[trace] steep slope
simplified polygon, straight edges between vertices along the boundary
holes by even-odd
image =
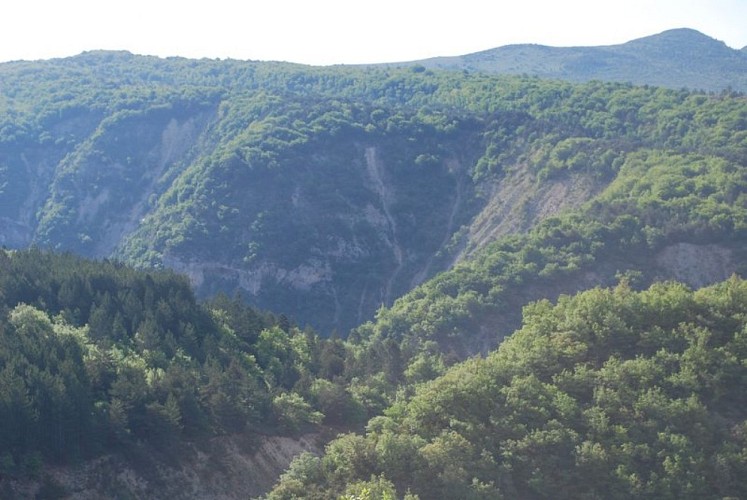
[[[416,387],[411,398],[402,398],[382,416],[370,420],[365,435],[346,434],[330,443],[321,457],[303,455],[294,462],[267,498],[333,498],[363,490],[387,492],[389,498],[401,498],[406,494],[431,499],[472,498],[484,499],[667,498],[695,499],[742,498],[747,492],[745,453],[747,449],[744,379],[747,373],[744,361],[747,330],[747,282],[734,277],[713,287],[693,292],[678,283],[659,284],[637,294],[624,284],[611,289],[594,289],[572,297],[562,297],[556,306],[545,300],[524,309],[524,326],[488,356],[456,365],[440,378]]]
[[[90,136],[60,162],[50,190],[52,194],[38,212],[42,214],[35,232],[35,242],[73,249],[85,255],[97,257],[111,256],[124,237],[133,231],[150,208],[151,197],[161,192],[178,171],[190,162],[198,139],[215,113],[214,104],[200,105],[170,105],[165,108],[159,105],[147,106],[144,110],[115,113],[103,120]]]
[[[7,483],[4,492],[7,498],[32,498],[57,495],[67,499],[96,500],[103,498],[147,498],[156,500],[206,498],[226,500],[254,498],[267,492],[279,476],[300,453],[321,453],[321,437],[317,433],[300,436],[266,436],[249,438],[241,435],[220,436],[198,445],[189,443],[168,451],[148,449],[128,454],[109,454],[78,464],[48,466],[44,470],[44,480],[26,478]]]
[[[568,213],[543,220],[525,234],[500,238],[462,262],[397,300],[393,306],[378,312],[376,321],[359,327],[359,337],[368,348],[389,337],[408,346],[402,360],[404,367],[434,340],[443,352],[450,352],[459,359],[495,348],[503,338],[519,325],[521,307],[532,301],[572,293],[598,285],[608,286],[626,277],[640,286],[667,279],[681,279],[694,288],[710,284],[747,269],[747,255],[744,244],[747,233],[747,172],[741,164],[713,157],[644,151],[628,156],[616,179],[589,202]]]
[[[265,492],[295,455],[303,451],[319,451],[331,432],[316,424],[341,426],[356,420],[342,418],[340,410],[319,396],[319,388],[333,387],[331,361],[322,354],[336,347],[335,341],[321,339],[311,331],[302,332],[285,318],[262,313],[236,300],[220,297],[198,304],[186,278],[169,271],[140,272],[117,263],[87,261],[74,256],[28,251],[0,251],[0,439],[0,495],[4,498],[117,498],[244,498]]]
[[[619,45],[591,47],[552,47],[537,45],[511,45],[462,56],[436,58],[413,62],[428,68],[476,71],[504,74],[525,74],[577,82],[596,80],[628,82],[677,88],[703,89],[717,92],[727,89],[747,92],[747,58],[744,51],[729,48],[725,44],[692,29],[675,29]]]
[[[425,124],[405,141],[396,133],[373,129],[373,124],[346,123],[330,134],[329,115],[337,112],[368,113],[364,108],[327,109],[318,118],[307,112],[308,125],[320,131],[293,130],[295,144],[283,142],[287,130],[273,124],[262,138],[243,141],[239,147],[250,152],[245,156],[220,164],[207,162],[182,176],[160,199],[157,209],[124,244],[121,255],[147,265],[149,252],[156,252],[163,264],[188,273],[204,295],[239,285],[260,307],[273,308],[288,306],[294,316],[329,331],[333,328],[348,329],[369,317],[372,311],[407,291],[446,237],[450,237],[449,217],[462,221],[466,210],[457,200],[458,185],[467,182],[474,154],[464,146],[475,140],[462,132],[445,133]],[[205,205],[178,203],[189,198],[207,200]],[[443,269],[434,265],[428,274]],[[266,147],[277,139],[277,148]],[[265,155],[275,155],[269,163]],[[187,225],[194,216],[194,227]],[[203,230],[210,238],[199,235]],[[427,177],[428,183],[418,181]]]
[[[144,268],[170,267],[187,273],[202,297],[220,291],[237,292],[257,306],[282,311],[325,332],[345,333],[418,284],[479,251],[500,236],[528,231],[546,217],[583,205],[613,181],[628,155],[643,149],[701,154],[743,162],[744,100],[738,95],[713,95],[595,82],[581,86],[526,77],[507,77],[407,68],[311,68],[288,64],[152,58],[105,52],[45,62],[0,65],[0,216],[3,244],[16,248],[32,244],[98,258],[113,257]]]
[[[168,266],[187,272],[204,297],[218,290],[241,290],[260,307],[284,308],[295,317],[330,332],[335,328],[344,331],[370,317],[373,311],[441,269],[448,262],[434,257],[440,246],[464,220],[469,208],[469,169],[479,155],[479,130],[469,125],[445,130],[447,115],[403,109],[399,112],[365,102],[386,98],[378,88],[359,105],[331,98],[347,92],[359,96],[367,90],[345,80],[348,73],[274,64],[197,62],[136,57],[125,53],[91,53],[68,60],[4,65],[6,124],[3,131],[2,243],[15,248],[34,244],[96,257],[115,256],[143,266]],[[294,80],[309,82],[311,88],[288,94]],[[53,78],[75,82],[63,91],[54,87]],[[385,85],[380,72],[369,79]],[[417,179],[428,175],[430,183],[418,185]]]

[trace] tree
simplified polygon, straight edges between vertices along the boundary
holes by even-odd
[[[321,423],[324,416],[321,412],[315,411],[309,403],[304,400],[301,396],[295,393],[282,393],[273,399],[272,406],[275,417],[281,427],[290,432],[297,432],[305,426],[309,424],[315,425]]]

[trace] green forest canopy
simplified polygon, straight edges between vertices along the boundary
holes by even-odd
[[[475,358],[450,368],[443,376],[415,388],[413,397],[402,399],[368,422],[365,435],[345,434],[328,444],[324,456],[303,455],[295,460],[268,498],[332,498],[366,488],[401,497],[406,493],[424,498],[743,498],[747,493],[747,418],[744,386],[747,377],[747,282],[734,276],[726,282],[694,292],[677,283],[656,284],[646,291],[634,292],[625,282],[612,289],[595,289],[561,298],[556,306],[542,300],[524,309],[524,326],[486,358]]]
[[[171,272],[140,272],[112,262],[90,262],[68,254],[56,255],[33,250],[0,253],[0,418],[3,423],[0,433],[0,474],[35,474],[43,462],[67,463],[141,442],[164,448],[180,439],[191,440],[228,432],[291,433],[326,418],[318,409],[331,407],[317,400],[313,407],[306,399],[336,388],[329,380],[335,372],[334,342],[321,340],[311,331],[302,332],[284,317],[261,312],[246,306],[240,298],[217,297],[205,303],[197,303],[186,279]],[[328,423],[340,417],[328,410]]]

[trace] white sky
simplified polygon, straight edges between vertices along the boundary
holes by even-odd
[[[616,44],[669,29],[685,27],[696,29],[737,49],[747,45],[747,0],[417,0],[126,0],[5,0],[0,8],[0,61],[71,56],[87,50],[118,49],[149,55],[289,61],[310,64],[394,62],[446,55],[458,55],[514,43],[535,43],[557,46]]]

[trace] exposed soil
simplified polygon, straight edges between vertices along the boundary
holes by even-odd
[[[236,435],[217,437],[198,444],[179,445],[166,451],[143,447],[134,447],[121,453],[107,455],[73,466],[46,467],[40,480],[0,481],[0,495],[9,494],[18,499],[34,499],[45,481],[52,484],[68,498],[79,500],[98,500],[106,498],[139,499],[182,499],[243,500],[261,495],[269,491],[294,458],[303,452],[321,453],[324,443],[333,437],[321,431],[296,437]]]

